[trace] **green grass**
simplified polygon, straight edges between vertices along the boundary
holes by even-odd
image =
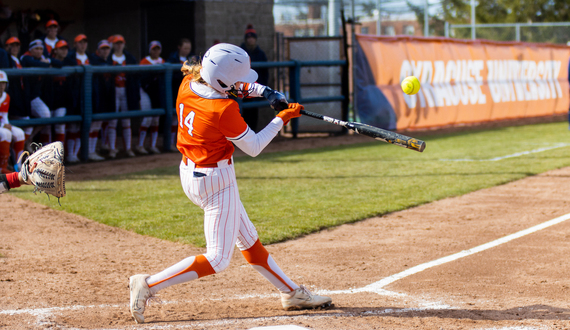
[[[451,162],[440,159],[488,159],[536,149],[570,141],[567,123],[553,123],[426,137],[427,149],[422,153],[371,140],[370,143],[303,151],[266,154],[256,158],[244,157],[236,158],[236,169],[241,198],[264,243],[278,242],[322,229],[379,215],[501,184],[557,168],[570,166],[570,146],[496,161]],[[108,224],[159,238],[204,246],[203,211],[190,202],[181,189],[177,166],[106,178],[100,180],[67,183],[67,196],[61,200],[61,208],[53,197],[50,202],[46,196],[30,194],[31,188],[13,190],[12,194]]]

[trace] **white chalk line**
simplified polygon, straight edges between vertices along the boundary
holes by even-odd
[[[418,265],[396,274],[392,275],[381,280],[361,288],[349,290],[327,291],[322,291],[323,293],[330,294],[342,294],[364,292],[370,292],[382,294],[384,287],[396,281],[406,277],[423,271],[427,269],[447,263],[503,244],[513,240],[549,227],[570,219],[570,213],[569,213],[559,217],[529,228],[484,244],[479,246],[450,255],[442,258]]]
[[[329,291],[330,290],[320,290],[316,293],[323,294],[351,294],[363,292],[367,292],[398,297],[405,297],[408,295],[389,291],[382,288],[388,285],[403,278],[419,273],[430,268],[444,264],[471,255],[484,251],[511,241],[518,238],[528,235],[570,219],[570,213],[564,215],[518,232],[481,245],[476,247],[453,254],[445,257],[421,264],[373,283],[361,288]],[[50,316],[55,312],[88,308],[125,308],[127,304],[121,305],[100,305],[59,307],[32,309],[4,310],[0,310],[0,315],[14,315],[27,313],[38,317],[38,318]],[[257,297],[268,297],[279,296],[276,294],[262,295],[251,294],[243,296],[237,296],[225,298],[236,299],[241,299]],[[351,313],[336,313],[332,314],[305,315],[302,317],[328,317],[337,315],[347,315]],[[282,318],[293,319],[299,316],[280,316],[282,317],[260,318],[252,318],[252,320],[276,320]],[[422,310],[433,309],[448,309],[452,307],[445,305],[436,304],[426,307]],[[218,321],[223,323],[215,324],[223,324],[228,320]],[[398,309],[403,311],[407,311],[410,309]],[[193,328],[196,324],[187,326]],[[165,302],[168,303],[178,303],[176,302]],[[177,325],[177,328],[184,327]],[[377,311],[369,311],[372,313]]]
[[[439,161],[460,162],[477,162],[494,161],[498,161],[510,158],[518,157],[530,154],[537,153],[554,149],[570,146],[570,144],[566,143],[558,143],[548,147],[544,147],[528,151],[525,151],[512,154],[503,156],[486,159],[473,159],[469,158],[457,159],[439,159]]]

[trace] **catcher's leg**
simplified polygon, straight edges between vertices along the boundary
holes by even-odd
[[[20,177],[19,173],[15,172],[14,173],[4,174],[0,174],[0,194],[1,194],[10,190],[10,189],[17,188],[21,186]]]

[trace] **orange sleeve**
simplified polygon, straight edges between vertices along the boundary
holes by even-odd
[[[220,116],[219,123],[219,128],[223,135],[229,138],[234,138],[238,137],[246,131],[248,127],[240,113],[238,104],[234,101],[229,104],[224,110]]]

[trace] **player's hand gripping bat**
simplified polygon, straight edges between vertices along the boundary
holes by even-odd
[[[421,140],[372,126],[360,123],[344,121],[305,110],[301,110],[300,113],[304,115],[308,116],[350,129],[361,135],[366,135],[385,142],[421,152],[425,149],[425,142]]]

